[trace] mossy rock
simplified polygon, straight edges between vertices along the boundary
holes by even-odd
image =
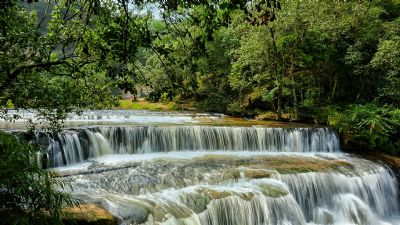
[[[232,192],[224,191],[220,191],[212,189],[206,188],[198,191],[203,194],[213,200],[218,199],[220,199],[232,196]]]
[[[118,224],[116,219],[110,212],[99,206],[94,204],[85,204],[78,207],[72,207],[63,209],[63,214],[65,224],[75,224],[74,222],[75,220],[77,225],[116,225]]]
[[[236,196],[242,199],[247,201],[251,201],[254,197],[254,193],[248,192],[235,192],[222,190],[218,190],[210,188],[201,188],[197,190],[195,191],[197,192],[190,193],[186,193],[186,194],[181,196],[181,200],[184,201],[187,206],[196,213],[200,213],[207,209],[207,205],[212,201],[226,198]]]
[[[225,168],[221,170],[222,174],[222,180],[230,180],[228,179],[236,180],[241,178],[258,179],[271,177],[274,171],[281,174],[306,173],[309,172],[345,172],[353,169],[353,165],[349,162],[336,159],[330,159],[307,157],[281,156],[260,156],[256,158],[246,157],[248,158],[242,158],[233,156],[219,155],[207,155],[193,159],[195,165],[205,164],[211,167],[219,166]],[[228,168],[233,167],[244,167],[244,169],[240,168]]]
[[[208,204],[211,200],[210,198],[201,193],[195,192],[193,193],[188,193],[184,195],[181,196],[181,200],[192,210],[196,213],[200,213],[206,210]]]
[[[273,198],[284,196],[288,194],[289,193],[285,190],[272,185],[266,184],[260,184],[259,186],[261,191],[265,196],[270,197],[275,197]]]
[[[243,173],[244,177],[250,179],[258,179],[267,178],[271,177],[271,171],[260,169],[247,169],[243,171]]]
[[[147,223],[145,224],[157,224],[161,223],[167,219],[168,217],[172,216],[179,219],[180,218],[185,218],[189,217],[193,214],[192,210],[188,209],[187,207],[173,201],[167,201],[168,203],[166,204],[162,201],[160,202],[149,199],[142,199],[142,201],[147,202],[145,203],[152,207],[150,208],[149,209],[149,214],[148,214],[146,219]],[[141,224],[146,222],[144,221],[142,222],[136,221],[137,222],[132,224]]]
[[[234,196],[236,196],[244,200],[246,200],[248,201],[253,199],[254,195],[253,193],[249,192],[237,192],[227,191],[217,190],[209,188],[205,188],[205,189],[198,190],[199,193],[201,193],[207,197],[211,200],[215,200],[229,197]]]
[[[223,180],[237,180],[241,178],[240,171],[239,169],[230,169],[223,171],[223,172],[222,176]]]

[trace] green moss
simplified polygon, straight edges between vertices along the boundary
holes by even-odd
[[[211,200],[209,197],[204,195],[204,194],[197,192],[195,193],[189,193],[185,195],[181,196],[182,199],[188,207],[196,213],[200,213],[206,210],[208,204]]]
[[[266,184],[262,184],[258,186],[260,187],[262,193],[266,196],[269,197],[279,197],[287,195],[288,193],[287,191],[271,185]]]
[[[231,169],[223,171],[223,176],[222,176],[224,180],[237,180],[241,177],[240,174],[240,170],[238,169]]]
[[[250,169],[243,171],[244,178],[245,177],[249,179],[256,179],[269,178],[271,175],[271,171],[266,170],[262,169]]]

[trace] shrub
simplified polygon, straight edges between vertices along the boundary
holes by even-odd
[[[37,147],[22,142],[12,135],[0,131],[0,220],[0,224],[33,224],[37,225],[58,224],[62,224],[61,217],[63,206],[77,206],[80,202],[72,199],[70,195],[57,189],[63,187],[63,184],[49,171],[40,168],[37,155],[38,151]]]
[[[352,105],[342,109],[329,108],[325,114],[327,114],[327,123],[332,126],[338,129],[339,133],[344,137],[346,144],[349,146],[366,149],[377,149],[391,152],[396,151],[396,147],[398,140],[394,137],[398,136],[398,130],[400,122],[398,110],[387,106],[379,106],[373,103],[362,105]]]
[[[228,106],[231,102],[227,97],[221,94],[212,92],[203,99],[198,100],[195,105],[198,109],[213,112],[218,112],[222,113],[227,111]]]

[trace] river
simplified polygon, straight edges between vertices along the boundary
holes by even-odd
[[[66,191],[86,202],[100,204],[118,218],[119,224],[232,225],[303,225],[326,224],[345,225],[349,224],[372,225],[400,224],[400,215],[397,180],[390,169],[382,164],[364,159],[341,151],[338,136],[332,128],[295,124],[264,123],[256,121],[233,119],[220,114],[205,114],[139,111],[106,111],[86,111],[81,115],[70,115],[66,122],[67,128],[55,137],[40,131],[31,140],[45,145],[47,162],[46,166],[58,173],[61,179],[68,183]],[[22,112],[20,120],[13,124],[0,122],[0,127],[18,133],[28,119],[34,118],[34,113]]]

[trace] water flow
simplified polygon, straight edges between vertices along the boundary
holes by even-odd
[[[74,175],[66,179],[72,179],[75,189],[72,193],[90,202],[99,202],[119,218],[121,224],[143,224],[147,225],[160,224],[211,225],[234,225],[238,224],[251,225],[283,225],[328,224],[343,225],[348,224],[371,225],[381,225],[400,224],[387,222],[392,217],[398,215],[399,211],[397,188],[397,182],[389,170],[377,164],[364,160],[341,155],[341,160],[351,163],[351,167],[346,167],[336,171],[283,174],[275,171],[264,170],[271,173],[269,177],[248,176],[244,173],[232,180],[221,175],[221,171],[233,171],[237,166],[237,161],[225,161],[218,165],[214,165],[211,161],[207,163],[196,163],[199,159],[184,160],[137,162],[126,168],[97,173]],[[253,161],[248,165],[257,165],[257,158],[245,158],[246,162]],[[325,160],[327,164],[332,159],[315,158],[315,160]],[[290,161],[299,156],[287,156]],[[243,171],[257,169],[240,168]]]
[[[361,225],[398,225],[400,212],[398,197],[398,183],[390,169],[376,163],[340,152],[339,141],[335,132],[328,128],[269,128],[260,126],[246,127],[188,126],[169,126],[96,127],[63,131],[52,139],[47,133],[37,133],[36,141],[46,146],[51,165],[74,188],[69,190],[74,196],[92,203],[99,203],[117,217],[120,224],[162,225],[312,225],[321,224],[344,225],[354,224]]]
[[[323,224],[329,221],[333,221],[360,224],[378,224],[375,214],[382,218],[386,218],[392,216],[394,212],[399,212],[397,193],[397,182],[392,174],[382,167],[378,167],[372,171],[351,171],[350,175],[338,173],[306,173],[283,175],[278,178],[288,185],[290,191],[304,212],[307,220]]]
[[[193,112],[163,112],[157,111],[135,110],[96,110],[92,111],[84,110],[80,114],[72,113],[68,114],[64,121],[64,125],[68,127],[95,125],[101,125],[99,124],[108,125],[110,124],[115,125],[132,125],[145,124],[147,125],[152,124],[194,124],[203,122],[220,121],[224,120],[225,116],[221,114],[195,113]],[[46,122],[41,120],[42,116],[39,116],[35,110],[8,110],[7,113],[9,118],[17,118],[14,123],[10,123],[0,118],[0,129],[25,129],[28,121],[39,122]]]
[[[60,133],[55,140],[50,140],[48,144],[48,152],[52,167],[63,165],[69,165],[81,162],[88,158],[94,158],[110,154],[127,154],[160,152],[181,151],[214,151],[218,150],[229,151],[257,151],[280,152],[339,152],[339,142],[337,136],[334,131],[328,128],[276,128],[254,127],[223,127],[201,126],[149,126],[147,127],[98,127],[74,131],[70,130]]]

